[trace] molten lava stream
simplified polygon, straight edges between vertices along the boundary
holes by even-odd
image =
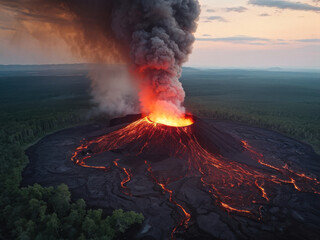
[[[169,201],[175,205],[180,209],[181,209],[184,215],[184,216],[180,221],[174,228],[171,233],[171,239],[174,239],[174,235],[179,226],[184,226],[186,229],[188,226],[188,224],[191,218],[191,214],[188,213],[182,205],[176,202],[173,198],[173,191],[167,188],[166,185],[168,184],[169,180],[168,178],[166,183],[161,183],[155,176],[152,170],[151,164],[146,161],[145,162],[145,163],[147,167],[147,171],[150,173],[151,177],[158,186],[160,186],[163,191],[169,194]]]
[[[259,180],[256,180],[255,182],[256,186],[260,189],[262,193],[262,197],[268,201],[270,200],[268,197],[266,192],[263,186],[264,184],[263,180],[261,184],[259,184]]]
[[[297,173],[290,169],[286,165],[282,167],[277,167],[267,163],[263,160],[263,155],[254,150],[246,141],[242,141],[244,147],[258,163],[265,167],[272,169],[276,173],[272,174],[262,169],[253,167],[246,164],[226,159],[218,155],[215,156],[202,147],[196,138],[191,134],[187,134],[191,136],[188,142],[190,152],[189,163],[202,174],[201,180],[204,186],[210,189],[208,190],[227,212],[235,212],[247,215],[258,215],[260,209],[255,209],[252,203],[256,204],[262,200],[257,201],[259,194],[262,199],[268,202],[270,201],[268,191],[275,188],[274,184],[291,184],[297,191],[311,192],[319,195],[319,182],[316,178],[312,178],[303,173]],[[188,132],[188,129],[183,130]]]
[[[84,162],[92,157],[91,155],[87,155],[82,158],[83,159],[78,159],[79,154],[87,151],[89,144],[84,144],[77,148],[75,152],[71,158],[72,161],[79,165],[83,167],[97,169],[105,170],[106,171],[111,169],[110,167],[100,166],[94,166],[88,165]],[[113,162],[116,167],[120,169],[125,173],[126,177],[127,178],[122,179],[121,184],[120,182],[121,187],[125,190],[122,191],[125,195],[132,196],[131,192],[130,194],[130,189],[124,185],[127,183],[131,180],[132,176],[130,169],[128,169],[120,167],[118,163],[119,159],[115,159]]]
[[[87,155],[81,159],[78,159],[79,154],[87,150],[88,146],[89,145],[82,144],[82,145],[78,147],[73,155],[72,154],[71,160],[78,165],[83,166],[81,167],[89,168],[105,170],[105,171],[110,170],[110,167],[102,166],[94,166],[88,165],[84,162],[88,159],[92,157],[89,155]]]
[[[247,141],[241,141],[245,149],[251,153],[254,159],[256,159],[260,164],[264,166],[272,169],[276,171],[281,175],[279,176],[271,175],[271,181],[274,183],[279,184],[283,183],[284,184],[292,184],[295,189],[302,192],[312,192],[312,193],[320,195],[320,191],[317,188],[320,183],[317,179],[306,175],[305,173],[298,173],[290,169],[288,165],[284,163],[284,166],[278,167],[272,165],[264,161],[264,156],[253,149],[253,147],[249,145]],[[266,194],[265,189],[261,187],[263,186],[258,186],[262,191],[265,195]],[[288,179],[283,179],[283,178],[287,178]]]
[[[123,179],[120,184],[121,186],[124,190],[125,191],[122,191],[125,195],[132,196],[131,192],[130,194],[130,189],[124,185],[127,183],[131,180],[132,176],[131,171],[132,170],[120,167],[118,163],[119,159],[117,159],[113,161],[114,165],[120,169],[126,174],[126,178]]]

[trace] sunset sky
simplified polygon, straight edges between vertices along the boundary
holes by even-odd
[[[285,67],[294,68],[320,68],[320,0],[314,0],[260,0],[200,0],[202,10],[193,51],[187,66],[195,66],[221,68],[236,67],[247,68]],[[56,39],[48,42],[36,40],[26,32],[17,31],[13,13],[0,6],[0,64],[30,64],[83,62],[83,60],[74,58],[64,43]]]

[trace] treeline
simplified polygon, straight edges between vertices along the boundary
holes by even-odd
[[[1,187],[0,185],[1,194],[4,190],[19,186],[21,179],[21,171],[27,165],[28,160],[24,153],[24,147],[29,144],[48,133],[64,127],[70,126],[81,122],[84,118],[80,115],[75,113],[70,113],[67,115],[64,113],[58,113],[56,114],[44,115],[42,119],[32,120],[22,119],[1,119],[0,126],[0,152],[1,150],[0,159],[1,167],[0,173]]]
[[[111,216],[103,217],[101,209],[95,210],[87,209],[85,202],[82,199],[75,202],[71,202],[71,195],[66,185],[61,185],[56,188],[50,187],[43,187],[37,184],[20,189],[21,173],[28,161],[23,149],[29,144],[48,133],[56,130],[80,123],[84,121],[84,116],[76,112],[72,113],[52,113],[41,116],[36,119],[21,118],[15,119],[11,117],[7,119],[2,118],[0,122],[0,194],[0,239],[110,239],[119,238],[127,229],[136,224],[142,223],[143,216],[134,212],[124,212],[121,210],[115,210]]]
[[[5,124],[5,128],[0,129],[0,136],[7,136],[8,143],[15,144],[25,144],[49,132],[60,128],[79,123],[84,119],[77,113],[60,113],[53,116],[47,116],[43,118],[39,119],[26,120],[22,122],[18,120],[14,120],[9,124]]]

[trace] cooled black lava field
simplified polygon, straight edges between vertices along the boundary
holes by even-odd
[[[316,155],[311,147],[275,132],[233,123],[195,118],[195,123],[189,127],[176,128],[154,123],[145,118],[130,116],[124,118],[112,120],[111,125],[99,123],[67,129],[45,137],[26,151],[31,162],[23,172],[23,186],[38,183],[44,186],[54,186],[64,183],[68,185],[74,199],[84,198],[89,206],[103,208],[108,212],[119,208],[143,213],[145,221],[142,227],[133,238],[138,239],[284,239],[320,239],[320,157]]]

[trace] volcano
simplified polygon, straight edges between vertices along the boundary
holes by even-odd
[[[86,129],[84,139],[82,131],[80,135],[82,140],[70,156],[67,167],[45,167],[56,173],[64,174],[76,166],[82,169],[77,175],[85,174],[87,181],[76,178],[67,183],[76,196],[83,197],[93,205],[101,207],[120,208],[142,212],[147,219],[137,238],[150,237],[157,239],[193,238],[212,239],[245,239],[255,237],[266,239],[274,238],[275,234],[281,239],[290,239],[307,234],[313,237],[320,233],[316,223],[320,222],[319,216],[320,182],[317,174],[319,169],[319,157],[310,149],[275,133],[244,126],[217,123],[192,116],[186,116],[187,122],[174,126],[156,122],[146,116],[133,115],[112,120],[110,126],[92,130]],[[42,175],[30,166],[24,173],[24,183],[29,184]],[[33,156],[39,150],[30,148],[28,155]],[[68,149],[69,153],[77,142],[74,138]],[[82,185],[91,186],[84,193],[80,191]],[[50,184],[42,179],[44,185]],[[59,165],[57,160],[53,165]]]

